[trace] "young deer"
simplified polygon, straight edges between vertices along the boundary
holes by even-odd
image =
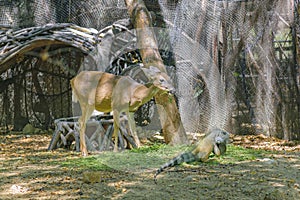
[[[118,137],[120,114],[124,111],[128,118],[129,128],[138,147],[140,146],[135,127],[135,123],[132,112],[136,111],[139,107],[147,102],[160,91],[163,92],[174,93],[175,90],[168,75],[162,72],[158,69],[150,65],[149,69],[145,68],[141,68],[150,81],[146,86],[137,82],[128,76],[118,76],[104,72],[94,71],[83,71],[71,80],[71,85],[73,93],[73,101],[75,102],[79,101],[82,113],[82,115],[79,120],[80,132],[80,149],[83,156],[87,156],[87,152],[85,140],[85,135],[86,123],[95,109],[101,112],[113,112],[114,126],[114,132],[115,142],[114,151],[118,151]]]

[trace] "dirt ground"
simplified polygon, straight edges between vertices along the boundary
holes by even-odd
[[[279,140],[271,141],[267,138],[250,136],[236,136],[233,140],[233,145],[239,145],[251,148],[265,148],[269,150],[274,150],[278,152],[263,158],[243,161],[230,164],[201,164],[195,167],[188,167],[184,165],[161,174],[158,178],[158,183],[154,184],[153,177],[156,167],[151,166],[142,170],[108,170],[94,172],[88,174],[79,167],[63,167],[59,164],[69,159],[79,159],[81,154],[60,149],[48,153],[47,148],[51,139],[51,134],[33,134],[27,135],[19,133],[0,133],[0,199],[169,199],[263,199],[267,200],[276,199],[300,199],[300,145]],[[85,180],[87,174],[101,181],[96,181],[91,183]],[[143,161],[135,163],[138,167]]]

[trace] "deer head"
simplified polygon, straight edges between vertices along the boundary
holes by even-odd
[[[166,73],[162,72],[157,68],[153,66],[150,66],[148,70],[148,68],[141,68],[142,70],[149,80],[149,82],[145,84],[148,85],[152,85],[158,88],[163,91],[165,91],[171,94],[175,94],[175,89],[173,86],[172,81],[168,75]]]

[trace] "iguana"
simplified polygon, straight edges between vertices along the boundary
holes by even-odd
[[[209,156],[212,152],[216,155],[219,156],[225,153],[226,151],[226,144],[229,143],[229,133],[223,130],[216,128],[211,131],[196,145],[192,151],[183,153],[174,158],[160,167],[156,172],[154,176],[154,180],[156,184],[156,178],[158,174],[159,174],[167,168],[169,168],[180,164],[184,162],[188,163],[190,162],[199,161],[203,162],[207,161]]]

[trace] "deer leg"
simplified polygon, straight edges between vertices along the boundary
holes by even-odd
[[[84,132],[85,134],[86,124],[85,117],[86,116],[82,115],[79,120],[80,132],[79,130],[80,144],[80,150],[83,156],[86,156],[87,154],[86,144],[85,137]]]
[[[86,123],[90,117],[94,109],[94,107],[90,105],[81,105],[82,115],[79,120],[80,132],[80,150],[83,156],[87,156],[88,154],[87,150],[86,145],[85,137]]]
[[[120,124],[119,126],[120,122],[119,124],[120,116],[120,112],[116,110],[113,111],[114,127],[114,131],[113,135],[115,139],[114,152],[117,152],[118,150],[118,135]]]
[[[126,114],[128,118],[128,122],[131,134],[132,135],[138,149],[141,146],[140,141],[137,135],[136,127],[134,117],[134,113],[132,112],[126,112]]]

